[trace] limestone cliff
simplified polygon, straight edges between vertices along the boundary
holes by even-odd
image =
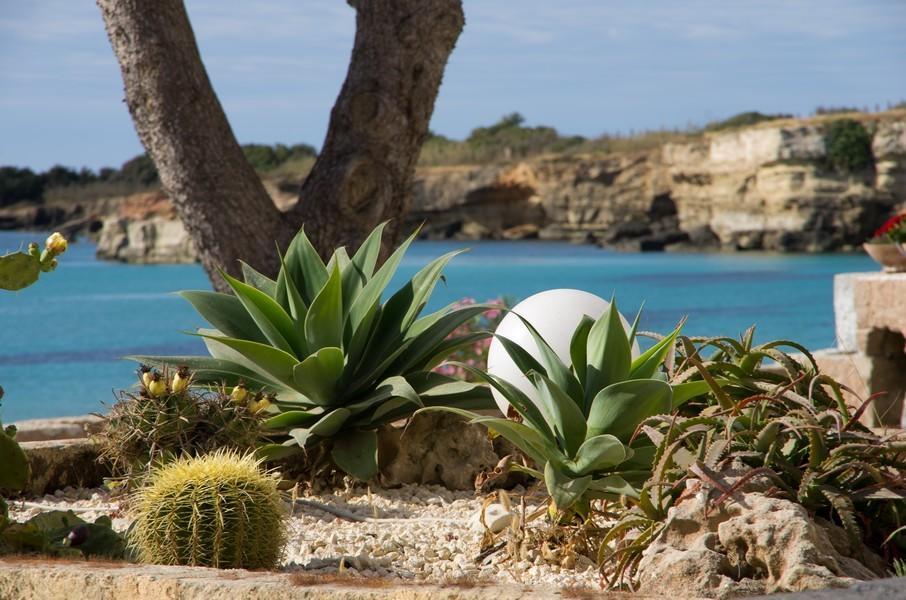
[[[825,128],[839,116],[767,122],[751,127],[705,134],[691,142],[667,144],[647,151],[606,155],[537,157],[522,162],[479,166],[432,167],[419,169],[414,184],[414,203],[407,221],[412,226],[425,222],[424,235],[431,238],[508,239],[531,237],[595,242],[606,246],[632,250],[716,249],[735,250],[831,251],[857,248],[890,213],[906,208],[906,110],[846,117],[860,119],[872,136],[873,165],[857,173],[841,174],[826,166]],[[195,260],[194,249],[165,199],[143,195],[114,203],[118,208],[103,221],[98,252],[101,257],[137,262],[181,262]],[[296,185],[266,181],[269,191],[282,208],[293,201]],[[71,207],[65,218],[78,220],[80,215],[97,214],[98,208]],[[6,219],[14,225],[30,215],[6,215],[0,210],[0,228]],[[36,218],[54,220],[45,208]],[[102,214],[111,214],[106,202]]]

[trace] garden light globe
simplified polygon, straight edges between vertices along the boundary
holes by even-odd
[[[554,289],[535,294],[517,304],[512,310],[532,324],[566,365],[571,365],[569,346],[573,334],[585,314],[596,320],[609,308],[609,302],[591,293],[574,289]],[[512,360],[499,340],[492,338],[488,355],[488,372],[503,379],[516,387],[530,398],[536,399],[537,395],[534,387]],[[513,341],[538,360],[542,357],[527,328],[515,314],[508,313],[494,332]],[[506,415],[509,404],[497,390],[492,388],[494,398],[502,413]],[[638,342],[633,342],[632,351],[633,358],[639,356]],[[630,325],[621,314],[621,319],[628,334]]]

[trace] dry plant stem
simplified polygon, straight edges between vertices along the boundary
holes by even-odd
[[[428,522],[439,523],[437,522],[462,524],[468,522],[467,520],[459,519],[429,518],[390,518],[364,517],[347,510],[310,500],[298,498],[293,501],[297,504],[325,512],[346,520],[354,522],[373,523],[397,523]]]

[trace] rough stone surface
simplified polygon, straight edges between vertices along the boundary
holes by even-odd
[[[28,459],[30,471],[29,483],[24,493],[28,495],[39,495],[67,487],[92,487],[100,485],[110,474],[108,469],[97,461],[98,453],[97,445],[86,439],[24,442],[21,445]]]
[[[906,578],[889,578],[859,583],[844,589],[823,590],[792,593],[775,594],[768,597],[760,595],[756,600],[800,600],[906,600]]]
[[[25,420],[12,423],[17,428],[16,441],[23,442],[58,440],[84,438],[101,430],[103,418],[93,415]]]
[[[294,578],[290,574],[180,567],[146,566],[113,563],[22,560],[0,560],[0,598],[23,600],[64,600],[75,596],[100,600],[158,600],[164,598],[177,598],[181,600],[334,600],[364,600],[377,599],[422,600],[535,599],[570,597],[559,590],[515,585],[406,585],[399,582],[358,582],[354,579],[320,583]],[[627,594],[588,593],[583,598],[629,598]],[[631,598],[643,598],[634,594]]]
[[[848,586],[858,580],[872,579],[884,575],[884,565],[880,558],[864,548],[859,549],[862,559],[870,568],[855,558],[842,531],[834,525],[814,521],[802,506],[787,500],[769,497],[760,492],[768,486],[767,482],[750,481],[735,498],[716,505],[713,501],[716,494],[697,480],[689,480],[690,495],[670,510],[664,529],[646,550],[639,565],[641,591],[654,594],[689,593],[705,597],[725,598],[730,596]]]
[[[501,458],[495,450],[483,426],[467,424],[461,417],[440,413],[426,413],[414,417],[407,427],[389,426],[381,430],[379,437],[379,452],[382,478],[387,485],[410,484],[439,484],[454,490],[473,490],[475,479],[478,474],[493,468]]]

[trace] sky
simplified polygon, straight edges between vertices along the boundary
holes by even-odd
[[[819,105],[868,107],[906,100],[906,0],[464,0],[466,25],[449,62],[430,128],[448,137],[463,138],[476,126],[491,124],[512,111],[523,113],[529,125],[552,125],[565,134],[588,135],[702,124],[748,110],[808,115]],[[142,151],[126,108],[118,66],[107,40],[99,10],[92,0],[0,0],[0,164],[45,169],[55,164],[79,167],[117,166]],[[185,0],[205,65],[240,143],[322,143],[331,107],[345,75],[354,33],[355,13],[343,0]]]

